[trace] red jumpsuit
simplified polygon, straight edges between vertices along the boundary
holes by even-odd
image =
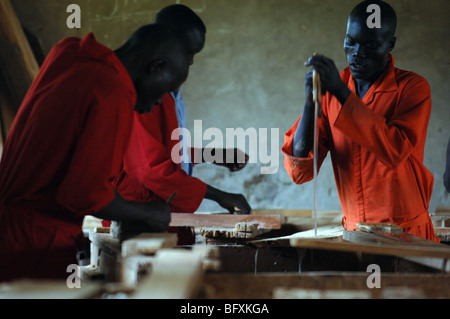
[[[355,94],[355,83],[348,67],[342,72],[341,77],[352,92],[343,107],[335,97],[327,93],[323,101],[323,116],[319,121],[319,155],[318,162],[320,166],[330,151],[338,193],[343,213],[343,225],[345,229],[354,230],[358,222],[394,223],[401,226],[404,231],[413,235],[436,241],[432,224],[428,211],[433,185],[433,176],[423,164],[424,150],[427,130],[431,109],[431,96],[429,84],[424,78],[412,72],[404,71],[394,67],[393,57],[390,55],[388,68],[372,86],[362,100]],[[285,168],[295,183],[299,184],[309,181],[313,178],[313,154],[311,150],[308,158],[296,158],[292,156],[293,139],[300,119],[292,127],[285,135],[285,143],[282,149],[285,155]]]
[[[166,94],[163,98],[161,106],[155,105],[152,112],[144,114],[135,114],[130,141],[124,159],[123,169],[114,184],[119,192],[125,199],[146,202],[154,200],[166,201],[175,191],[177,194],[171,203],[171,211],[176,212],[191,213],[195,212],[201,203],[206,192],[206,184],[197,178],[190,176],[181,169],[181,165],[174,162],[172,158],[172,150],[179,142],[179,137],[175,135],[172,140],[172,132],[179,127],[175,111],[175,102],[170,94]]]
[[[123,169],[114,184],[121,196],[128,200],[147,202],[155,200],[166,201],[175,191],[177,194],[171,203],[171,212],[194,213],[200,205],[206,193],[207,185],[200,180],[189,175],[181,168],[181,164],[175,163],[172,157],[172,149],[178,150],[177,154],[179,155],[179,135],[172,136],[173,131],[179,127],[173,97],[168,93],[163,98],[161,106],[155,105],[152,112],[144,114],[135,114],[130,141],[124,159]],[[192,244],[194,240],[191,229],[169,229],[170,232],[178,232],[178,244]]]
[[[97,42],[91,32],[82,39],[71,37],[62,40],[52,49],[27,94],[16,117],[5,145],[0,166],[0,281],[24,277],[33,278],[67,278],[66,266],[76,263],[76,251],[84,248],[81,225],[85,215],[93,215],[111,202],[116,195],[111,183],[119,172],[131,129],[133,111],[136,100],[136,93],[130,76],[113,51]]]

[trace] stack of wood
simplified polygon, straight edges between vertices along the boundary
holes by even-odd
[[[234,228],[227,228],[209,227],[200,229],[200,235],[211,238],[254,238],[266,232],[270,231],[270,229],[258,229],[259,223],[255,222],[241,222],[236,224]]]
[[[431,215],[431,218],[435,232],[435,236],[440,239],[442,243],[450,243],[450,207],[437,207],[434,215]]]

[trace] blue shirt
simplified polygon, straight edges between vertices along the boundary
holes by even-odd
[[[181,95],[181,86],[177,91],[171,92],[171,94],[175,102],[175,106],[178,123],[180,129],[180,136],[181,148],[180,152],[182,159],[181,163],[181,167],[188,175],[192,176],[193,167],[188,146],[188,141],[184,139],[183,133],[182,129],[186,128],[186,110],[185,106],[184,101]]]

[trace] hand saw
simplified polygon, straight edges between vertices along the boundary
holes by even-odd
[[[412,239],[405,233],[403,233],[403,229],[401,227],[391,223],[357,223],[357,228],[362,231],[371,233],[392,239],[407,242],[412,242]]]
[[[313,165],[314,183],[314,224],[315,236],[317,236],[317,214],[318,184],[317,178],[318,176],[318,149],[319,137],[318,118],[322,115],[321,102],[322,102],[320,77],[319,73],[315,70],[313,70],[313,99],[315,104],[314,121],[314,138],[313,151],[314,161]],[[318,55],[315,52],[314,55]]]

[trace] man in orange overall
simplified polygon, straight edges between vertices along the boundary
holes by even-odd
[[[391,51],[395,48],[396,15],[391,6],[381,1],[364,1],[355,7],[349,16],[344,48],[349,65],[340,75],[332,60],[324,56],[313,56],[304,64],[312,67],[305,77],[306,92],[308,97],[302,115],[285,136],[285,143],[282,149],[285,155],[285,168],[294,182],[300,184],[311,180],[313,176],[314,105],[312,97],[312,68],[320,75],[323,92],[322,115],[319,121],[318,163],[320,167],[328,152],[330,152],[343,215],[342,223],[345,230],[355,230],[358,222],[393,223],[402,227],[404,232],[430,240],[436,240],[428,209],[433,186],[433,176],[423,164],[424,148],[431,109],[431,96],[429,84],[421,75],[395,68]],[[381,28],[372,27],[367,23],[371,12],[367,7],[372,4],[378,5],[380,9]]]

